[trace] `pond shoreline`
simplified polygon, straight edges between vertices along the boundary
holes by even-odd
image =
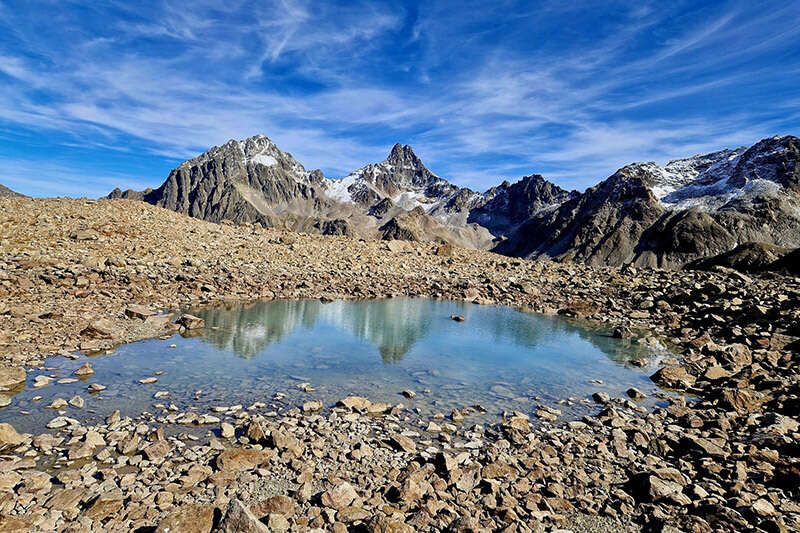
[[[604,517],[621,530],[672,525],[694,531],[762,529],[778,531],[798,528],[800,471],[795,442],[798,437],[797,311],[800,307],[798,279],[769,275],[753,278],[732,272],[676,272],[642,269],[618,269],[524,261],[471,250],[441,251],[434,243],[407,243],[389,248],[385,243],[292,234],[258,228],[208,224],[135,202],[113,201],[3,199],[0,203],[1,263],[0,347],[6,380],[21,365],[39,365],[45,355],[82,348],[102,348],[151,334],[153,324],[124,312],[135,304],[166,310],[227,299],[422,296],[521,306],[538,311],[601,320],[624,336],[636,328],[679,345],[683,355],[655,375],[660,383],[696,395],[698,400],[643,414],[614,398],[599,415],[583,422],[531,428],[525,417],[511,416],[496,430],[420,433],[399,412],[376,418],[362,414],[365,405],[339,408],[324,416],[300,411],[272,420],[244,411],[231,413],[233,437],[202,445],[159,432],[157,419],[113,420],[95,429],[71,423],[38,436],[16,436],[4,427],[0,512],[5,529],[50,529],[71,524],[79,530],[130,529],[175,524],[188,516],[207,517],[208,529],[255,516],[274,529],[363,527],[374,531],[503,529],[522,531],[555,525],[569,527],[575,512]],[[54,477],[36,470],[35,459],[50,453],[77,461]]]
[[[350,393],[391,404],[401,402],[421,416],[463,419],[462,424],[496,423],[503,412],[520,411],[533,417],[538,409],[551,409],[547,419],[575,419],[602,409],[592,395],[629,396],[640,406],[651,407],[668,396],[647,379],[665,355],[660,349],[631,340],[615,339],[609,331],[581,320],[522,312],[502,306],[479,306],[461,301],[395,298],[378,300],[275,300],[186,309],[194,317],[194,329],[179,332],[181,318],[168,327],[174,334],[123,345],[107,352],[49,357],[41,369],[28,373],[27,388],[9,396],[14,403],[0,410],[0,422],[11,422],[18,431],[41,431],[55,414],[82,414],[84,423],[99,421],[117,408],[130,417],[166,402],[180,409],[236,403],[247,405],[279,395],[279,412],[315,399],[329,406]],[[72,375],[87,362],[94,372],[77,378]],[[76,398],[77,406],[67,405],[70,397]],[[53,386],[37,386],[46,380]],[[454,314],[466,321],[453,321]],[[164,398],[153,398],[155,390]]]

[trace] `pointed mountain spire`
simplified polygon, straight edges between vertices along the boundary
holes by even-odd
[[[386,161],[391,164],[403,168],[409,168],[421,170],[426,168],[420,159],[414,152],[410,145],[402,145],[398,143],[393,146],[393,147]]]

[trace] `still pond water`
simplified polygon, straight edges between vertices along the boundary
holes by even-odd
[[[156,403],[173,404],[182,410],[192,406],[202,413],[211,407],[263,402],[278,412],[317,398],[329,406],[346,395],[354,394],[389,403],[402,403],[427,415],[478,404],[487,411],[474,422],[495,421],[505,409],[532,413],[540,403],[558,408],[572,418],[598,409],[586,399],[599,390],[621,397],[630,386],[640,388],[651,398],[655,388],[647,376],[659,354],[651,348],[612,338],[607,330],[557,317],[526,313],[511,308],[422,299],[389,299],[385,300],[320,302],[316,300],[272,301],[192,311],[206,320],[206,329],[197,336],[144,341],[121,346],[109,354],[75,359],[56,357],[48,359],[43,370],[30,374],[26,389],[14,396],[10,405],[0,410],[0,421],[11,421],[19,430],[40,432],[59,413],[46,407],[56,398],[68,400],[78,394],[86,401],[82,410],[68,405],[63,414],[85,421],[100,420],[116,409],[132,417],[144,411],[157,412]],[[36,374],[68,379],[88,358],[96,372],[86,379],[66,384],[53,383],[37,390],[31,387]],[[104,384],[108,389],[91,395],[86,391],[88,383]],[[644,368],[630,364],[641,357],[652,362]],[[418,393],[412,400],[400,395],[405,389]],[[153,399],[158,391],[169,391],[168,398]],[[140,384],[139,379],[157,377],[156,383]],[[464,322],[452,321],[450,315],[464,315]],[[302,383],[309,383],[314,392],[301,391]],[[556,403],[571,398],[573,406]],[[286,396],[276,402],[276,392]]]

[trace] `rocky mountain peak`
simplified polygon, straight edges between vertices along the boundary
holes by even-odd
[[[731,186],[742,187],[751,182],[766,180],[781,186],[797,190],[800,186],[800,166],[797,161],[800,157],[800,140],[793,135],[769,137],[760,141],[745,151],[739,156],[729,182]]]
[[[558,205],[573,197],[578,192],[565,190],[549,181],[539,174],[530,174],[513,183],[504,181],[498,186],[492,188],[485,192],[483,196],[485,203],[471,212],[468,221],[478,223],[488,228],[495,234],[506,233],[538,212]]]
[[[290,153],[283,151],[265,135],[259,134],[240,140],[232,139],[219,146],[215,146],[198,156],[183,162],[180,167],[188,168],[204,166],[213,161],[224,164],[226,168],[245,167],[249,166],[274,167],[290,174],[300,181],[307,181],[309,173],[305,169]]]
[[[402,145],[397,142],[392,148],[385,162],[402,169],[418,170],[427,169],[419,157],[415,153],[410,145]]]

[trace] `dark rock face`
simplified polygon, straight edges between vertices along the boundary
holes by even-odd
[[[270,226],[285,212],[301,206],[310,211],[319,210],[323,203],[317,188],[323,178],[320,172],[307,172],[290,154],[280,151],[266,136],[257,136],[241,141],[230,141],[182,164],[171,172],[164,184],[152,191],[140,193],[133,191],[120,192],[115,191],[108,197],[140,198],[146,202],[197,218],[214,222],[226,220],[236,223],[259,223]]]
[[[484,195],[487,199],[484,203],[471,211],[469,215],[468,221],[480,224],[486,227],[495,235],[505,233],[545,209],[556,206],[578,195],[577,191],[567,191],[546,180],[541,175],[535,174],[524,177],[515,183],[511,184],[507,181],[496,187],[491,188]]]
[[[660,218],[665,211],[645,184],[643,170],[636,165],[628,165],[598,185],[579,195],[574,196],[554,209],[538,213],[524,223],[505,241],[499,244],[495,250],[508,255],[531,257],[547,256],[565,260],[583,261],[592,264],[621,264],[631,262],[636,256],[635,248],[642,233]]]
[[[394,206],[393,201],[389,198],[384,198],[371,207],[368,211],[370,215],[375,217],[380,218],[387,214]]]
[[[378,229],[382,232],[380,237],[384,240],[397,240],[418,241],[422,240],[423,228],[420,219],[424,214],[421,209],[417,208],[410,212],[398,215],[392,218]]]
[[[23,197],[25,196],[12,190],[0,184],[0,197]]]
[[[800,247],[787,253],[769,265],[769,269],[774,271],[787,273],[794,275],[800,275]]]
[[[128,189],[124,191],[119,188],[115,188],[110,194],[106,196],[106,199],[127,199],[134,200],[143,201],[145,196],[149,195],[153,192],[153,188],[148,188],[143,191],[136,191],[132,189]]]
[[[319,221],[314,226],[322,235],[347,236],[353,236],[354,232],[347,221],[342,219],[334,219],[332,220]]]
[[[799,249],[793,250],[763,243],[752,242],[740,245],[728,252],[691,262],[686,265],[687,269],[709,270],[718,267],[731,268],[742,272],[755,273],[770,270],[789,270],[800,271],[800,261]]]

